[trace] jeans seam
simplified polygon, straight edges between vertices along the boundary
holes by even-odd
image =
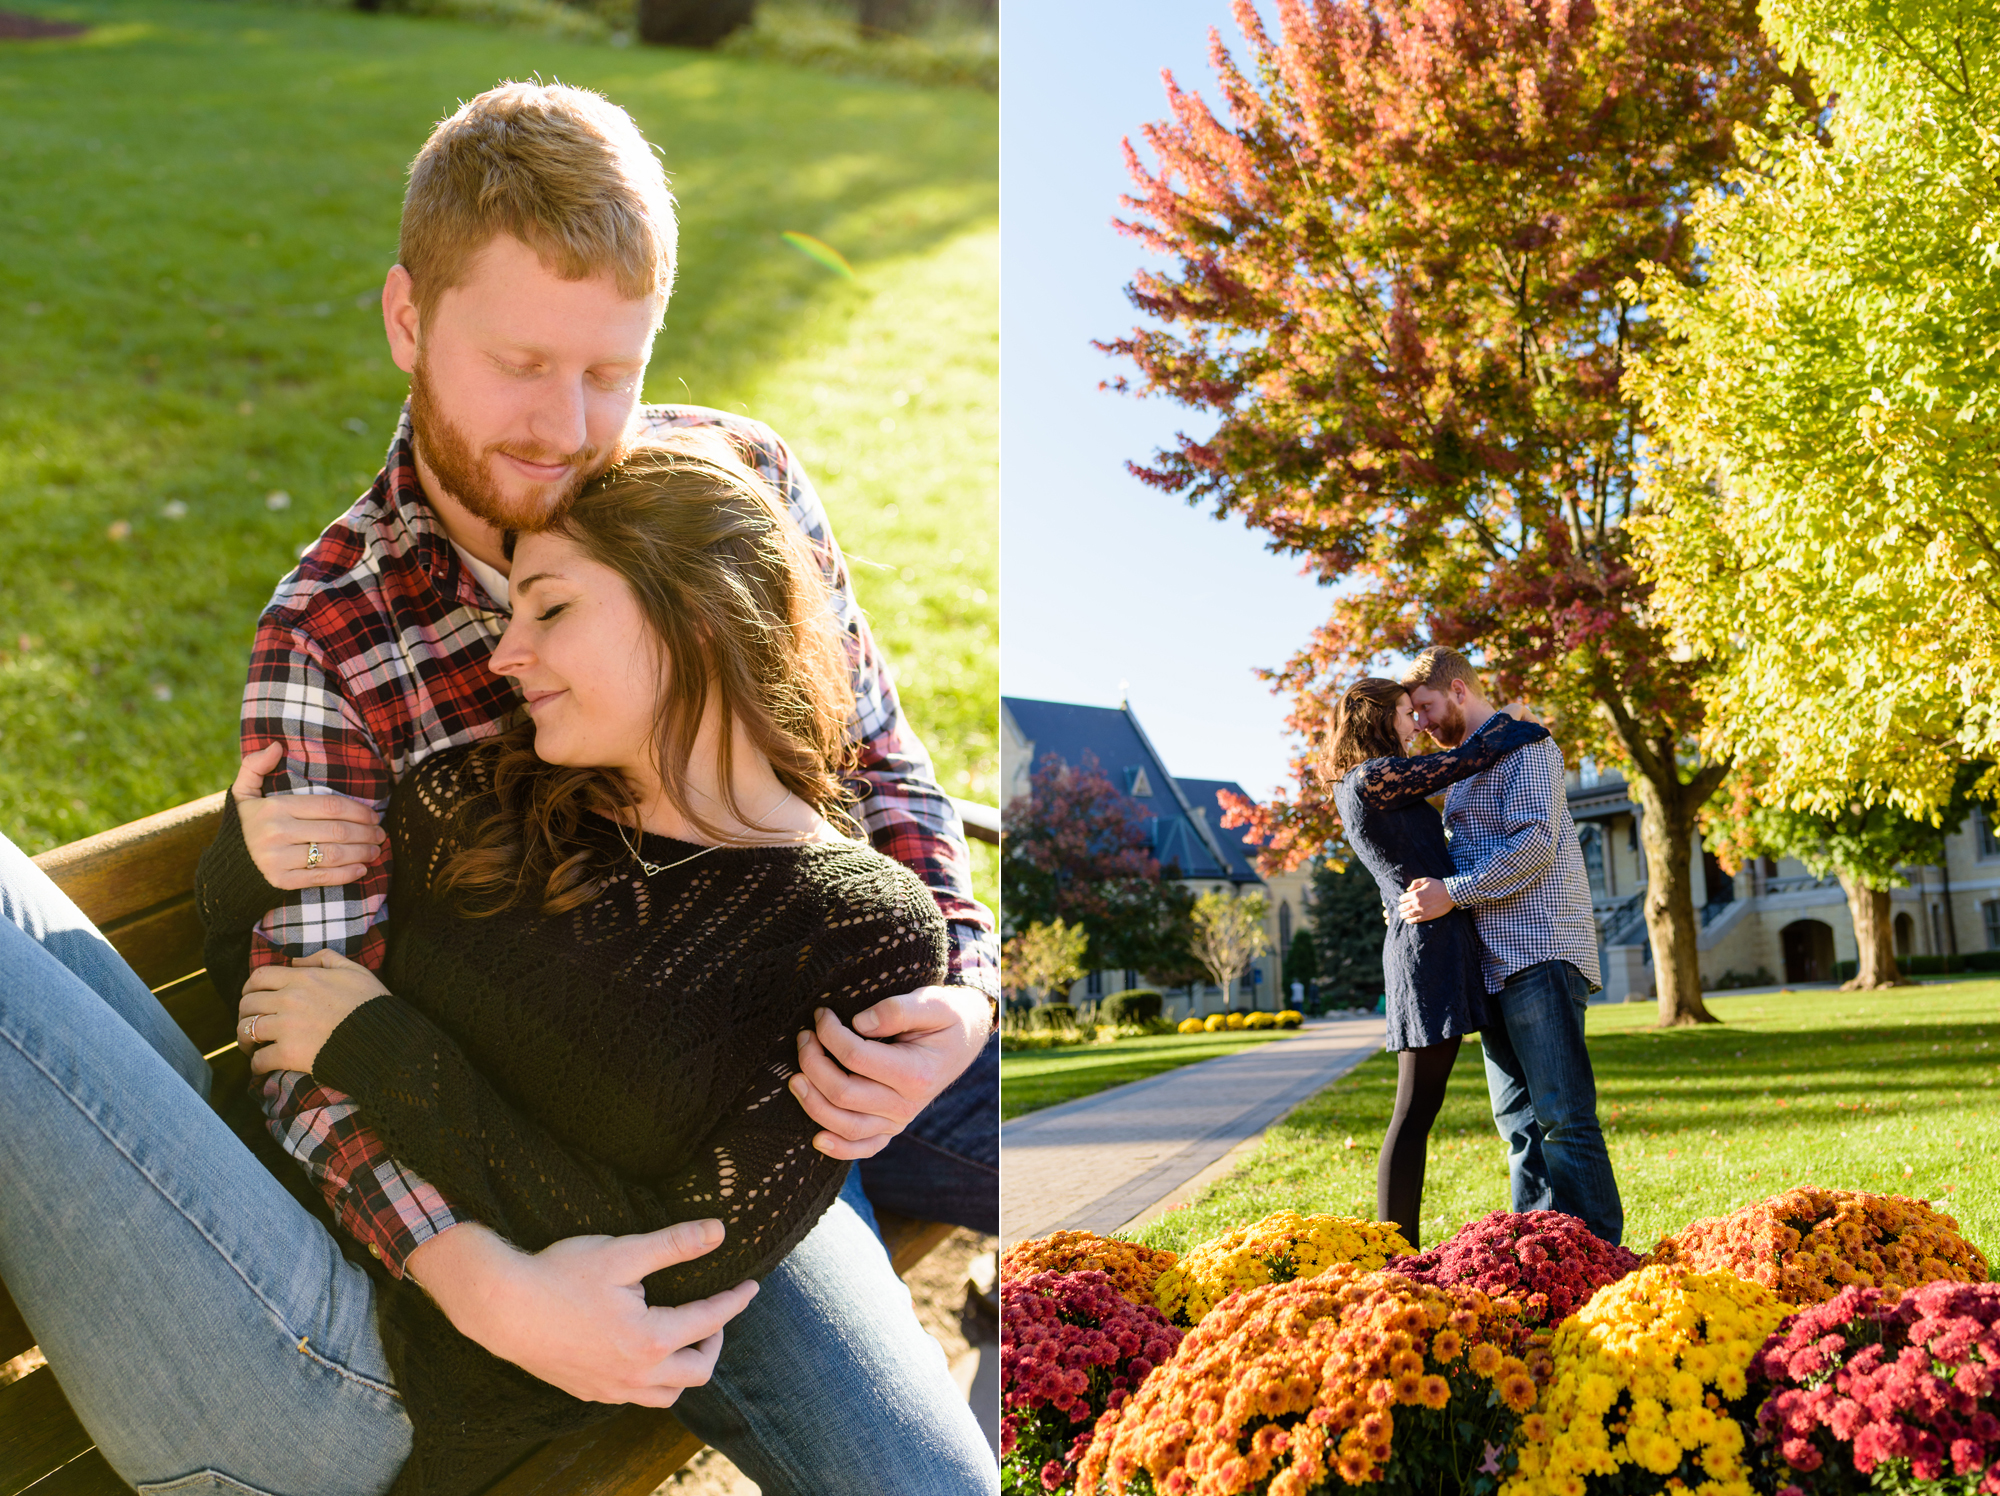
[[[10,1046],[52,1086],[147,1183],[159,1197],[202,1238],[270,1316],[287,1340],[291,1340],[286,1318],[234,1260],[233,1255],[207,1229],[185,1209],[149,1168],[133,1155],[80,1098],[10,1032],[0,1031]],[[303,1337],[297,1344],[300,1354],[355,1384],[386,1394],[400,1404],[404,1399],[395,1387],[366,1376],[311,1350]]]

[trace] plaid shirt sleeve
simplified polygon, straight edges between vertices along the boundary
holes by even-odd
[[[780,437],[760,423],[741,421],[728,427],[751,448],[745,455],[779,495],[816,550],[833,596],[833,607],[847,643],[856,711],[849,729],[860,750],[855,775],[859,819],[876,849],[912,870],[932,891],[953,937],[949,981],[976,989],[996,1003],[999,997],[999,960],[993,915],[972,896],[964,830],[955,805],[938,784],[928,751],[902,714],[889,667],[876,646],[821,501],[803,468]],[[681,424],[670,406],[664,424]]]
[[[398,1163],[357,1116],[352,1100],[298,1072],[281,1072],[266,1077],[259,1096],[270,1132],[313,1180],[341,1226],[400,1278],[410,1254],[426,1240],[458,1222],[437,1190]],[[266,793],[342,793],[382,810],[394,785],[392,776],[317,641],[267,615],[258,628],[243,705],[242,741],[245,752],[279,738],[286,744],[285,762],[266,782]],[[329,946],[374,969],[380,965],[390,865],[387,853],[359,884],[300,891],[266,916],[252,936],[252,967],[285,961]]]
[[[1510,754],[1489,771],[1501,781],[1498,837],[1473,872],[1446,877],[1443,884],[1456,905],[1471,908],[1508,898],[1535,883],[1555,865],[1554,812],[1563,790],[1561,753],[1543,740]]]

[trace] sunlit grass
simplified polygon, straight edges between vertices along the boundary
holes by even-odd
[[[1722,1025],[1658,1031],[1651,1005],[1594,1006],[1587,1022],[1602,1119],[1625,1210],[1625,1244],[1643,1252],[1668,1231],[1801,1184],[1892,1193],[1930,1200],[1958,1219],[1967,1238],[2000,1260],[2000,981],[1950,979],[1883,993],[1816,992],[1707,997]],[[1374,1217],[1376,1159],[1394,1096],[1394,1058],[1384,1053],[1366,1062],[1269,1130],[1258,1150],[1187,1209],[1170,1213],[1143,1233],[1148,1244],[1178,1249],[1282,1208]],[[1423,1206],[1424,1241],[1433,1244],[1467,1220],[1509,1206],[1505,1151],[1493,1130],[1479,1050],[1463,1048],[1431,1140]]]
[[[212,791],[230,777],[237,702],[255,616],[301,548],[371,480],[404,390],[383,344],[375,296],[393,255],[404,168],[436,118],[500,79],[538,74],[599,88],[631,110],[665,156],[684,215],[680,277],[646,395],[744,410],[772,423],[801,450],[826,500],[914,722],[952,793],[991,801],[997,784],[996,105],[982,92],[840,78],[768,62],[571,42],[456,23],[224,0],[11,0],[15,9],[103,24],[79,42],[9,43],[0,62],[0,588],[0,830],[35,851]],[[781,240],[788,229],[833,245],[856,272],[842,279]],[[981,897],[994,899],[993,859],[980,849]]]

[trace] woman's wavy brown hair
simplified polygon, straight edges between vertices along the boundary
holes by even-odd
[[[546,527],[622,578],[640,604],[664,678],[651,739],[663,787],[674,808],[708,841],[736,843],[689,800],[688,768],[705,712],[714,706],[720,726],[718,772],[724,807],[738,822],[748,819],[730,792],[734,727],[739,722],[788,790],[831,820],[852,826],[844,808],[854,797],[841,777],[855,753],[848,727],[855,710],[847,653],[819,556],[778,499],[718,433],[685,430],[647,439],[583,489],[570,507]],[[577,907],[600,893],[624,859],[608,864],[582,838],[587,811],[637,821],[633,787],[615,770],[547,764],[534,754],[534,725],[528,721],[483,745],[473,757],[499,803],[442,870],[438,884],[468,914],[490,914],[514,907],[538,891],[541,911],[552,915]]]
[[[1394,729],[1398,705],[1407,690],[1400,682],[1383,678],[1364,677],[1346,690],[1335,705],[1323,770],[1329,780],[1338,780],[1356,766],[1373,758],[1402,755],[1405,750]]]

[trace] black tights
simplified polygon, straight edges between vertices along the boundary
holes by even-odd
[[[1395,1225],[1413,1248],[1420,1251],[1419,1220],[1429,1132],[1439,1111],[1461,1041],[1455,1037],[1441,1044],[1398,1051],[1398,1082],[1394,1107],[1378,1162],[1378,1220]]]

